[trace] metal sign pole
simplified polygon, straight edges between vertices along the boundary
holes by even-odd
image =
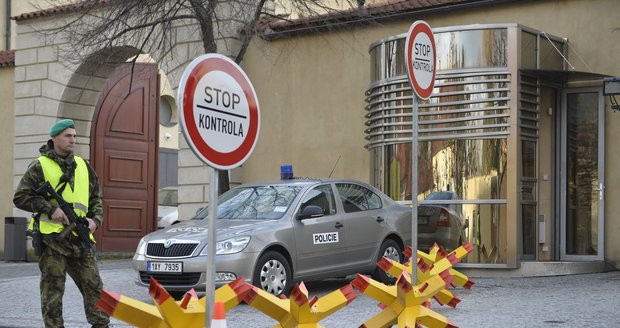
[[[411,174],[412,184],[411,188],[412,212],[412,245],[412,256],[411,261],[412,269],[412,273],[411,277],[413,285],[417,285],[417,271],[418,223],[418,201],[417,197],[418,191],[418,132],[418,97],[413,91],[412,104],[412,144],[411,149],[412,155],[411,166]]]
[[[418,180],[419,175],[418,164],[419,133],[418,118],[418,103],[419,99],[429,99],[433,91],[435,82],[436,70],[436,49],[434,37],[431,27],[425,21],[417,20],[410,26],[405,43],[405,56],[407,63],[407,72],[412,88],[412,145],[411,150],[412,154],[411,169],[412,232],[412,283],[417,285],[418,211]]]
[[[253,150],[259,134],[260,126],[260,113],[258,99],[255,91],[248,77],[239,65],[224,55],[211,53],[198,56],[187,66],[182,75],[177,94],[177,103],[180,110],[180,127],[192,151],[205,163],[210,166],[210,188],[208,217],[207,248],[207,259],[205,290],[205,327],[210,328],[215,301],[216,259],[216,231],[218,184],[218,170],[227,170],[238,167],[247,159]],[[216,131],[205,128],[201,123],[205,110],[218,113],[217,115],[232,115],[239,116],[242,120],[242,125],[246,127],[240,135],[224,131]],[[233,113],[234,105],[231,109],[224,101],[217,101],[212,105],[212,98],[209,94],[210,86],[217,86],[223,94],[231,94],[239,96],[238,108]]]
[[[215,302],[215,274],[216,270],[215,266],[216,246],[216,225],[215,227],[217,212],[218,184],[218,170],[210,166],[210,186],[208,222],[207,258],[208,258],[206,271],[205,318],[205,327],[209,328],[211,327],[212,315]]]

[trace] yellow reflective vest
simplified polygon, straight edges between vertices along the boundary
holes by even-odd
[[[73,205],[73,208],[78,217],[85,217],[88,211],[89,197],[89,174],[87,166],[84,160],[80,157],[74,156],[76,167],[74,175],[74,184],[72,189],[68,185],[63,191],[61,196],[67,202]],[[48,181],[57,191],[61,186],[58,184],[63,173],[59,165],[52,159],[46,156],[40,156],[38,159],[41,165],[45,180]],[[39,229],[42,234],[59,233],[65,228],[61,223],[52,222],[43,212],[40,217]],[[51,202],[57,206],[56,200],[52,199]],[[90,237],[94,242],[94,237],[90,233]],[[73,232],[74,236],[77,233]]]

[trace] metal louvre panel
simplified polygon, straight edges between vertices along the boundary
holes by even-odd
[[[529,75],[522,73],[520,77],[519,108],[519,130],[522,137],[538,138],[539,128],[539,92],[538,79]]]
[[[495,138],[508,137],[510,112],[508,91],[509,93],[510,75],[507,71],[486,71],[482,72],[446,73],[437,75],[434,93],[428,101],[419,103],[419,140],[461,139]],[[366,93],[366,132],[367,148],[396,143],[411,142],[411,120],[412,92],[407,77],[401,77],[374,84]]]
[[[173,243],[170,247],[166,248],[163,243],[159,242],[149,243],[147,246],[146,255],[152,257],[163,257],[167,258],[172,257],[186,257],[191,256],[194,251],[198,245],[198,243]]]

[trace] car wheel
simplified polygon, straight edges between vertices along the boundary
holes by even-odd
[[[283,294],[287,294],[290,292],[292,280],[292,271],[291,266],[285,257],[280,253],[273,251],[269,251],[261,256],[258,261],[254,271],[253,284],[258,287],[276,296]]]
[[[398,262],[402,264],[403,258],[402,249],[397,242],[391,239],[386,239],[382,244],[379,250],[379,254],[378,259],[385,257]],[[388,285],[394,284],[396,280],[396,277],[390,275],[385,272],[379,267],[377,266],[375,270],[373,275],[374,279]]]

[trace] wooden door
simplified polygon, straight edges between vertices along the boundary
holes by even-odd
[[[91,130],[91,161],[99,177],[103,193],[105,210],[103,226],[96,231],[97,250],[104,252],[134,252],[141,237],[157,228],[156,215],[157,211],[156,202],[158,159],[159,78],[157,66],[153,64],[125,64],[113,72],[102,91],[96,107]]]

